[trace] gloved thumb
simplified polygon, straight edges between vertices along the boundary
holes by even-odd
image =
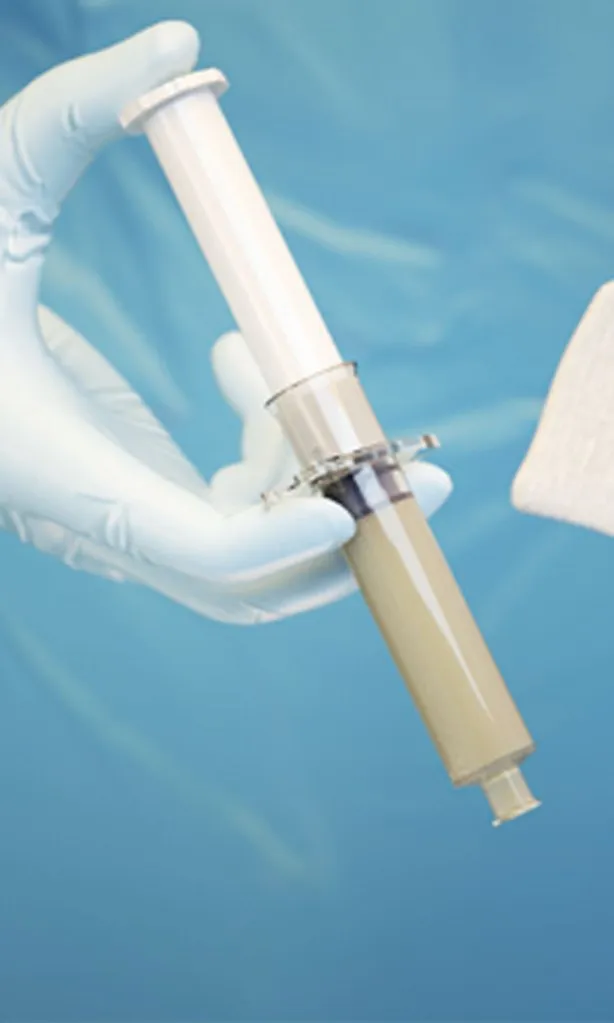
[[[282,570],[294,568],[315,558],[336,551],[350,540],[355,530],[354,520],[340,505],[320,497],[301,498],[289,496],[271,507],[262,503],[228,516],[221,515],[203,498],[146,470],[140,483],[113,509],[106,509],[105,541],[135,559],[220,584],[235,585],[244,582],[258,582]]]

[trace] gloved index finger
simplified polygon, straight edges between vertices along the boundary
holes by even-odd
[[[263,493],[278,487],[281,479],[291,478],[298,469],[294,457],[278,423],[265,406],[270,393],[258,366],[241,334],[234,331],[221,336],[214,346],[211,358],[214,375],[221,393],[243,422],[242,449],[242,460],[219,470],[210,482],[209,501],[225,515],[259,502]]]
[[[55,217],[59,205],[99,148],[121,134],[118,117],[122,107],[143,93],[194,68],[199,52],[199,37],[195,29],[185,22],[170,21],[160,23],[118,44],[59,66],[37,78],[0,110],[0,206],[15,216],[33,209],[49,223]]]

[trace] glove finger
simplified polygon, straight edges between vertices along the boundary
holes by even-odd
[[[262,410],[270,396],[267,386],[257,364],[240,332],[232,331],[221,336],[213,346],[211,354],[211,364],[215,379],[219,389],[226,401],[240,418],[244,420],[254,413]]]
[[[448,473],[440,467],[424,461],[413,461],[404,466],[404,471],[409,485],[425,517],[429,518],[435,514],[448,499],[453,489],[452,480]]]
[[[159,479],[149,487],[141,487],[119,512],[120,522],[112,531],[123,537],[124,547],[136,558],[225,585],[234,585],[264,581],[282,570],[289,569],[337,549],[349,541],[355,530],[354,521],[344,509],[330,501],[319,498],[287,499],[270,509],[261,504],[225,518],[200,499]]]
[[[81,394],[88,398],[88,409],[95,412],[107,435],[111,435],[123,449],[164,477],[206,498],[208,494],[208,486],[148,407],[111,364],[75,330],[47,307],[39,306],[39,321],[43,342],[47,350]]]
[[[259,501],[262,494],[277,487],[281,479],[290,479],[297,471],[296,459],[275,417],[264,406],[270,395],[263,377],[241,334],[232,331],[220,338],[213,348],[211,360],[215,379],[224,398],[243,421],[242,460],[221,470],[211,479],[209,498],[214,507],[227,514],[244,509]]]
[[[0,123],[0,135],[5,141],[0,158],[0,176],[9,190],[3,204],[11,207],[10,194],[21,209],[42,207],[42,214],[52,220],[59,205],[98,149],[121,133],[118,117],[123,107],[143,93],[176,76],[190,71],[198,58],[199,36],[191,25],[177,20],[160,23],[114,46],[66,63],[47,72],[32,82],[2,109]]]

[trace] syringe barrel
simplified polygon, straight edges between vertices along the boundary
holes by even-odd
[[[404,473],[386,448],[386,437],[351,365],[343,362],[216,99],[227,83],[220,72],[208,70],[176,80],[135,102],[120,119],[126,128],[145,131],[271,392],[270,402],[303,468],[320,472],[318,485],[326,496],[344,505],[357,521],[356,535],[344,550],[363,594],[455,785],[481,783],[499,822],[537,806],[517,766],[535,747],[440,549],[407,484]]]
[[[535,746],[436,540],[410,490],[405,474],[385,445],[385,440],[352,364],[344,364],[287,389],[270,402],[303,463],[320,465],[320,488],[327,497],[342,504],[356,518],[356,535],[345,548],[345,555],[407,687],[455,785],[482,784],[498,821],[515,817],[537,805],[516,767]]]
[[[341,361],[341,356],[295,262],[257,182],[216,99],[228,84],[220,71],[210,70],[179,78],[139,99],[122,113],[121,122],[128,130],[145,132],[240,329],[270,389],[271,394]]]

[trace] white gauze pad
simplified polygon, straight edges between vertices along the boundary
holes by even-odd
[[[512,504],[520,511],[584,526],[614,536],[614,281],[603,286],[593,298],[567,347],[556,371],[532,442],[512,485]]]

